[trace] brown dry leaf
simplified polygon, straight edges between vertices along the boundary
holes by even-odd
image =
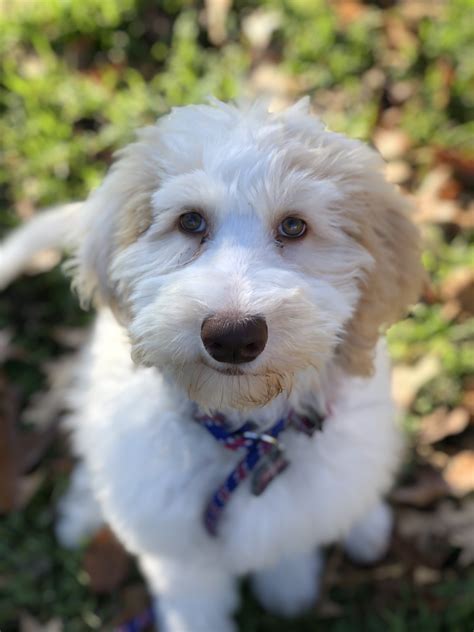
[[[434,553],[438,554],[445,548],[447,549],[439,561],[442,562],[442,557],[449,556],[448,546],[455,547],[461,549],[459,561],[463,566],[474,562],[474,499],[465,499],[460,507],[451,500],[446,500],[440,503],[436,510],[431,512],[425,512],[414,510],[404,510],[398,513],[398,531],[404,537],[409,539],[416,544],[418,548],[426,553]]]
[[[385,175],[388,181],[392,183],[401,185],[407,182],[411,178],[413,171],[410,165],[406,161],[400,160],[393,160],[395,161],[388,162],[385,166]]]
[[[413,80],[407,80],[395,81],[388,86],[388,90],[391,102],[399,104],[403,103],[413,96],[416,92],[418,88],[417,81]],[[385,112],[381,119],[386,123],[393,115],[393,113],[389,113],[388,117]],[[389,108],[393,110],[395,108]]]
[[[469,414],[467,410],[461,407],[456,408],[450,412],[445,407],[436,409],[433,413],[422,418],[420,426],[419,437],[419,442],[426,445],[435,443],[443,439],[448,436],[459,434],[465,430],[469,423]]]
[[[471,417],[474,417],[474,388],[466,388],[463,395],[461,402],[463,406],[469,413]]]
[[[117,588],[124,580],[128,573],[130,565],[130,558],[125,550],[109,528],[105,527],[96,533],[85,552],[83,562],[83,567],[89,577],[90,586],[92,590],[99,593],[106,592],[111,592]]]
[[[407,23],[416,23],[425,18],[440,19],[445,11],[446,4],[442,1],[412,0],[400,0],[398,4],[398,10],[403,19],[407,21]]]
[[[437,150],[437,156],[439,160],[448,164],[452,167],[457,177],[465,184],[471,187],[474,183],[474,156],[472,152],[462,151],[455,149],[446,149],[445,148]]]
[[[328,619],[339,618],[344,614],[344,610],[342,606],[333,600],[331,600],[328,596],[317,602],[316,609],[317,614],[319,618]]]
[[[54,328],[51,332],[53,338],[62,345],[73,349],[77,349],[83,346],[90,336],[90,332],[88,328],[82,327],[73,327],[59,326]]]
[[[474,562],[474,499],[464,500],[461,507],[457,508],[454,503],[447,501],[441,504],[437,514],[441,523],[448,534],[450,543],[455,546],[461,549],[461,554],[459,560],[461,564],[466,566]]]
[[[385,13],[385,30],[387,37],[389,46],[397,51],[410,48],[415,48],[419,45],[416,37],[407,24],[399,15],[389,12]]]
[[[20,433],[18,437],[19,453],[19,460],[18,467],[21,472],[28,472],[40,462],[46,451],[52,443],[56,436],[58,423],[51,423],[49,426],[39,432],[37,431],[31,431]]]
[[[462,190],[462,187],[459,181],[453,178],[446,182],[440,190],[439,195],[441,199],[456,200],[459,196]]]
[[[25,475],[38,463],[55,436],[56,428],[51,426],[42,431],[18,432],[16,426],[18,417],[16,400],[6,380],[0,374],[0,513],[7,513],[25,507],[43,482],[45,475],[41,472]]]
[[[471,203],[467,208],[459,208],[455,216],[454,221],[460,229],[468,230],[470,229],[474,229],[474,204]]]
[[[420,585],[427,585],[437,583],[441,578],[441,573],[439,570],[431,568],[426,566],[421,565],[414,568],[414,580],[415,584]]]
[[[367,7],[358,0],[339,0],[332,5],[342,26],[346,26],[351,23],[361,18],[362,14],[367,11]]]
[[[297,97],[304,93],[304,86],[301,80],[290,74],[286,73],[277,65],[270,63],[262,63],[257,66],[250,78],[248,85],[251,95],[265,95],[272,98],[271,109],[276,110],[280,109],[288,105]]]
[[[16,399],[5,377],[0,372],[0,513],[5,513],[15,510],[17,503],[18,477],[18,463],[17,459],[18,451],[18,445],[16,427],[18,405]]]
[[[449,485],[453,494],[459,496],[463,496],[474,491],[474,450],[463,450],[450,459],[443,473],[444,478]]]
[[[394,368],[392,374],[392,395],[397,405],[402,409],[408,409],[413,402],[419,390],[428,382],[439,374],[441,370],[441,364],[439,358],[433,355],[428,355],[419,360],[414,366],[399,365]]]
[[[391,493],[391,498],[395,503],[423,508],[444,497],[449,493],[450,489],[440,472],[433,468],[425,467],[420,470],[417,474],[415,482],[412,484],[398,487]]]
[[[403,131],[395,129],[390,129],[378,128],[373,137],[373,141],[375,146],[385,160],[390,161],[404,157],[406,153],[412,144],[410,137]]]
[[[445,526],[441,524],[438,520],[437,511],[425,511],[414,509],[403,509],[398,512],[397,529],[401,544],[408,544],[410,548],[409,564],[413,567],[421,563],[428,566],[441,567],[452,553],[452,549]]]
[[[63,632],[63,624],[60,620],[55,618],[44,624],[42,624],[36,619],[27,613],[23,613],[20,615],[19,628],[19,632]]]
[[[271,40],[273,32],[280,26],[282,18],[281,14],[277,11],[259,8],[245,17],[242,22],[242,30],[245,35],[254,49],[261,51],[265,50],[268,46]]]
[[[10,356],[10,349],[12,337],[12,331],[9,329],[2,329],[0,332],[0,364],[4,363]]]
[[[37,471],[29,475],[21,476],[18,480],[16,502],[15,509],[24,509],[39,489],[45,478],[45,473],[41,471]]]
[[[47,376],[48,385],[47,390],[36,392],[22,415],[23,420],[37,427],[49,427],[52,423],[56,422],[59,416],[64,410],[70,386],[73,380],[77,366],[77,353],[73,353],[64,355],[53,361],[44,364],[43,368]]]
[[[468,312],[474,315],[474,268],[465,266],[457,269],[447,277],[443,282],[440,289],[440,295],[444,301],[457,301],[463,310]]]
[[[209,39],[214,45],[219,46],[227,39],[227,29],[226,24],[228,15],[232,5],[232,0],[205,0],[206,22]]]
[[[443,188],[452,179],[452,169],[446,165],[439,165],[428,172],[417,192],[415,197],[416,199],[417,211],[414,217],[415,221],[422,223],[447,223],[454,222],[459,212],[459,208],[455,201],[441,199],[440,195]]]
[[[447,453],[440,450],[436,450],[430,445],[419,444],[416,446],[416,450],[420,457],[428,464],[436,469],[440,471],[445,468],[450,458],[450,457]]]
[[[459,317],[462,312],[462,308],[460,303],[456,300],[452,300],[445,302],[442,306],[441,311],[441,315],[444,320],[449,322],[455,320]]]

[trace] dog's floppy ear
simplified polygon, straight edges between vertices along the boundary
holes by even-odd
[[[385,184],[377,193],[359,193],[353,201],[362,210],[359,216],[357,234],[352,235],[368,252],[373,260],[373,265],[366,275],[360,282],[361,295],[355,311],[346,329],[344,338],[338,349],[339,363],[350,373],[363,376],[370,375],[373,369],[373,362],[375,347],[382,327],[390,325],[402,316],[409,305],[418,299],[425,276],[421,263],[420,243],[418,231],[407,215],[408,206],[402,195],[389,185]]]
[[[110,280],[109,269],[114,253],[132,243],[149,227],[152,218],[151,197],[159,187],[162,170],[158,155],[158,140],[159,130],[157,126],[150,126],[137,132],[137,140],[118,152],[114,163],[101,186],[87,200],[77,241],[79,245],[71,265],[74,278],[73,285],[78,292],[82,302],[86,304],[93,299],[99,302],[108,304],[117,312],[117,300],[115,290]]]

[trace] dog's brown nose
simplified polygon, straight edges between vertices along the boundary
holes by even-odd
[[[255,359],[264,350],[268,336],[268,332],[265,319],[259,316],[255,316],[236,321],[220,316],[212,316],[204,320],[201,331],[201,337],[207,351],[216,361],[236,364],[249,362]]]

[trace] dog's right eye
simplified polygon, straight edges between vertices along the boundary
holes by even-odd
[[[207,223],[203,216],[197,212],[193,211],[189,211],[181,215],[179,219],[179,225],[181,229],[185,232],[199,234],[204,233],[207,229]]]

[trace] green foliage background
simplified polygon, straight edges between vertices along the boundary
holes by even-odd
[[[241,26],[248,15],[259,8],[278,13],[279,23],[265,55],[287,76],[293,77],[316,106],[330,104],[324,116],[330,127],[369,141],[379,121],[381,109],[397,107],[400,126],[413,140],[408,159],[414,170],[409,186],[415,190],[432,165],[439,148],[472,157],[474,94],[474,9],[473,0],[456,0],[434,3],[441,11],[410,22],[407,2],[366,2],[359,18],[344,22],[336,3],[320,0],[235,0],[227,18],[227,37],[220,46],[210,43],[201,3],[193,0],[0,0],[0,234],[40,207],[82,198],[98,185],[112,159],[113,152],[132,138],[134,129],[151,122],[173,106],[199,101],[211,94],[229,100],[246,92],[247,78],[260,60]],[[0,626],[3,632],[16,629],[18,613],[25,609],[41,619],[59,616],[67,630],[103,629],[116,610],[117,596],[98,598],[91,595],[80,567],[80,555],[59,550],[52,534],[54,502],[62,488],[63,480],[48,481],[25,511],[11,515],[0,526]],[[338,598],[344,605],[343,615],[329,622],[311,616],[292,627],[260,612],[248,598],[240,616],[244,632],[271,632],[279,630],[379,630],[382,624],[390,630],[466,630],[473,626],[472,575],[453,573],[438,589],[457,596],[456,607],[449,613],[435,615],[410,584],[399,595],[396,605],[373,612],[362,605],[371,599],[370,581],[358,589],[342,591]],[[8,361],[5,369],[10,379],[19,385],[25,400],[45,382],[41,362],[60,351],[49,331],[58,320],[74,326],[84,321],[58,269],[42,277],[19,283],[6,298],[0,299],[0,325],[14,326],[15,343],[23,348],[24,359]],[[454,323],[444,317],[440,305],[424,304],[417,306],[411,319],[392,329],[389,338],[395,360],[411,363],[432,352],[442,360],[442,374],[421,392],[407,420],[415,427],[417,418],[442,404],[453,407],[460,402],[465,382],[473,372],[473,321]],[[427,248],[424,261],[435,285],[440,283],[457,267],[473,263],[472,234],[461,231],[449,237],[438,227],[426,230]],[[385,25],[409,22],[405,35],[395,45]],[[396,100],[396,88],[408,90],[410,98]]]

